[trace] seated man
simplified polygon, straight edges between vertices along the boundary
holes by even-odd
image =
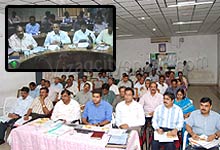
[[[123,86],[128,87],[132,87],[132,84],[130,80],[129,82],[129,76],[126,74],[124,74],[122,79],[118,84],[117,86],[119,87]]]
[[[211,110],[212,106],[212,101],[211,99],[207,97],[203,97],[200,101],[200,110],[196,110],[192,112],[188,119],[186,121],[186,129],[190,135],[191,135],[194,140],[199,140],[199,136],[201,135],[205,135],[208,137],[207,140],[207,141],[211,141],[220,137],[220,115],[217,113]],[[199,147],[193,147],[189,146],[189,149],[196,150],[200,150],[203,148]],[[207,150],[218,150],[218,147],[214,147],[209,149]]]
[[[38,88],[37,87],[36,83],[34,82],[30,82],[29,85],[29,89],[30,89],[29,94],[34,100],[38,95],[39,97],[40,92]]]
[[[113,29],[111,24],[109,24],[107,29],[106,29],[102,31],[101,31],[96,40],[96,43],[99,44],[104,44],[108,46],[113,46]]]
[[[150,92],[145,93],[140,99],[139,103],[141,104],[144,110],[146,119],[146,122],[148,125],[152,123],[151,122],[154,112],[157,107],[163,103],[163,95],[157,92],[157,86],[156,82],[151,82],[150,85]]]
[[[95,44],[95,38],[96,40],[94,33],[91,31],[87,29],[87,26],[85,21],[81,21],[80,25],[81,29],[75,32],[73,38],[73,42],[74,44],[78,44],[81,40],[84,40],[87,41],[91,46],[94,42]]]
[[[88,101],[92,99],[92,93],[90,91],[90,84],[89,83],[85,83],[84,86],[83,90],[80,91],[76,94],[75,99],[78,103],[79,102],[80,105],[85,105]]]
[[[165,76],[164,75],[160,75],[159,77],[159,81],[157,83],[158,89],[161,94],[164,94],[168,87],[168,86],[165,82]]]
[[[137,102],[133,100],[134,92],[132,88],[126,88],[125,91],[125,96],[124,98],[125,100],[119,103],[116,107],[116,116],[115,121],[116,119],[116,124],[119,128],[126,129],[133,127],[138,127],[144,125],[145,121],[144,111],[142,106]]]
[[[71,42],[71,41],[67,33],[67,32],[60,30],[60,25],[56,23],[54,23],[53,26],[53,31],[52,31],[48,33],[44,43],[44,46],[55,45],[62,46],[62,44],[70,44]]]
[[[107,83],[104,83],[102,86],[102,94],[103,94],[102,98],[103,100],[108,102],[112,105],[113,102],[115,98],[115,96],[114,92],[109,90],[110,87],[109,86]]]
[[[36,22],[35,16],[30,16],[29,19],[30,23],[26,24],[26,25],[25,29],[26,33],[33,35],[38,35],[40,29],[40,25],[37,23]]]
[[[178,86],[177,88],[177,79],[172,79],[171,82],[171,86],[169,86],[166,90],[166,92],[171,93],[173,93],[176,97],[177,92],[179,88]]]
[[[168,132],[167,135],[170,136],[177,136],[177,132],[181,130],[183,126],[184,119],[183,117],[183,113],[180,107],[174,104],[173,105],[175,97],[173,93],[167,93],[167,91],[164,95],[164,97],[163,104],[160,105],[155,109],[154,114],[152,120],[152,125],[155,131],[159,134],[163,134],[164,132]],[[176,150],[176,148],[174,142],[160,142],[156,140],[153,140],[152,143],[152,150],[160,150],[160,146],[163,145],[165,148],[165,150]]]
[[[24,33],[24,31],[23,27],[19,26],[17,26],[16,29],[16,33],[11,36],[8,40],[9,41],[9,45],[13,50],[18,51],[27,50],[31,50],[35,48],[36,46],[37,48],[37,43],[32,36],[33,35],[30,35],[26,33]]]
[[[19,118],[24,116],[25,115],[33,100],[34,99],[30,96],[29,95],[29,88],[27,87],[22,87],[21,90],[21,97],[18,98],[16,103],[15,103],[13,108],[8,115],[8,119],[9,118],[11,119],[5,122],[0,122],[0,145],[4,143],[5,142],[4,140],[5,132],[10,125],[12,127],[14,124]]]
[[[94,34],[95,32],[96,38],[100,33],[100,32],[106,29],[107,25],[103,20],[101,16],[97,16],[95,20],[95,23],[93,29]]]
[[[75,96],[79,91],[78,86],[79,85],[74,83],[77,83],[71,80],[72,79],[67,79],[65,87],[65,89],[70,90],[68,91],[72,92],[73,96]]]
[[[49,117],[51,111],[53,107],[53,105],[52,101],[48,98],[48,94],[49,92],[48,88],[44,87],[40,89],[40,96],[34,99],[32,104],[31,105],[28,111],[27,112],[26,117],[25,115],[24,120],[28,120],[30,115],[31,117],[32,115],[32,119],[30,120],[36,120],[34,119],[40,118]]]
[[[102,100],[102,95],[101,91],[97,90],[94,90],[92,96],[93,96],[91,101],[88,101],[86,104],[85,109],[82,116],[82,123],[88,125],[103,126],[110,123],[112,119],[112,106],[107,102]]]
[[[110,86],[109,90],[114,92],[116,94],[114,95],[119,95],[119,91],[118,86],[114,84],[114,78],[110,77],[108,79],[108,85]]]
[[[78,120],[81,118],[80,111],[80,106],[78,102],[71,98],[71,92],[67,90],[63,90],[61,93],[61,98],[62,100],[57,102],[55,106],[52,114],[51,119],[55,121],[59,119],[66,120],[64,121],[70,122]]]
[[[122,86],[120,87],[119,88],[119,95],[116,95],[116,96],[112,104],[113,108],[114,113],[117,105],[117,104],[121,102],[122,101],[124,101],[125,91],[126,87]]]

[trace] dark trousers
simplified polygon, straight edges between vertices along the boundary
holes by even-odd
[[[14,124],[19,118],[15,118],[17,119],[12,119],[7,122],[3,123],[4,122],[0,122],[0,140],[4,140],[5,134],[5,132],[9,126],[12,130],[12,128]]]
[[[219,148],[218,147],[214,147],[209,149],[196,147],[192,147],[190,144],[186,149],[187,150],[219,150]]]
[[[164,150],[176,150],[175,143],[173,142],[161,142],[154,140],[152,142],[152,150],[160,150],[160,147],[163,146],[164,146]],[[164,132],[170,131],[173,129],[163,128],[162,128]]]

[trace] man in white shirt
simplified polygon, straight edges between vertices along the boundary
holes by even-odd
[[[37,43],[32,36],[32,35],[25,33],[24,34],[24,30],[23,27],[19,26],[17,26],[16,29],[16,33],[11,36],[8,40],[9,41],[9,45],[13,50],[18,51],[27,50],[31,50],[35,48],[36,46],[37,48]]]
[[[71,98],[71,92],[67,90],[63,90],[61,93],[62,100],[58,101],[55,106],[52,114],[51,119],[55,121],[59,119],[61,119],[67,122],[70,122],[75,121],[80,119],[80,106],[78,102]]]
[[[54,104],[58,101],[60,97],[59,96],[59,92],[60,94],[62,90],[54,87],[53,85],[52,87],[49,80],[46,80],[45,83],[45,87],[49,89],[48,97]]]
[[[60,28],[59,24],[55,23],[54,25],[53,23],[53,31],[52,31],[48,33],[44,43],[44,46],[55,45],[61,46],[63,44],[70,44],[71,42],[71,41],[67,33],[67,32],[60,30]]]
[[[84,89],[84,85],[87,83],[91,84],[90,85],[90,90],[91,92],[93,88],[93,84],[89,81],[87,80],[87,76],[85,74],[82,78],[82,82],[80,84],[80,91]]]
[[[21,90],[21,97],[19,97],[14,105],[14,106],[8,115],[9,120],[5,122],[0,122],[0,145],[4,143],[5,142],[4,140],[5,132],[7,129],[7,128],[11,126],[12,127],[17,120],[25,115],[33,100],[34,99],[30,96],[29,95],[29,88],[27,87],[23,87]]]
[[[159,80],[159,82],[157,82],[157,85],[160,93],[163,95],[168,87],[168,86],[165,82],[165,76],[164,75],[160,75]]]
[[[112,78],[108,78],[108,85],[110,86],[109,90],[114,92],[116,94],[114,95],[119,95],[119,91],[118,86],[114,84],[114,79]]]
[[[113,46],[113,29],[111,24],[109,24],[108,27],[108,29],[102,30],[98,36],[96,40],[96,43],[99,44],[104,44],[108,46]]]
[[[67,79],[65,89],[70,90],[68,91],[72,92],[73,96],[74,96],[79,92],[78,85],[79,84],[74,84],[77,82],[73,82],[71,79]]]
[[[145,92],[145,81],[144,83],[145,80],[143,76],[142,76],[138,82],[134,85],[135,86],[133,87],[138,89],[138,95],[139,97],[144,96],[142,94],[144,90]]]
[[[92,44],[93,42],[94,44],[96,39],[94,33],[91,31],[87,29],[87,26],[85,21],[81,21],[80,25],[81,29],[75,32],[73,39],[73,43],[76,44],[77,44],[81,41],[79,40],[85,40],[90,43]]]
[[[126,88],[125,91],[125,98],[124,96],[125,101],[120,102],[116,107],[116,124],[119,128],[126,129],[133,127],[138,127],[144,125],[145,121],[144,111],[142,106],[137,102],[133,100],[134,92],[132,88]]]
[[[155,110],[152,121],[152,125],[154,129],[158,134],[162,134],[165,132],[167,132],[167,136],[177,136],[177,132],[182,130],[183,125],[184,121],[182,109],[178,106],[174,104],[175,95],[172,93],[167,93],[167,91],[164,95],[163,104],[159,105]],[[174,142],[160,142],[157,140],[153,140],[152,143],[152,150],[160,150],[160,147],[162,144],[165,148],[165,150],[176,150],[176,148]]]

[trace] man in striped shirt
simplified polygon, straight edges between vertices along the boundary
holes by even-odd
[[[167,91],[164,95],[164,97],[163,104],[159,105],[155,110],[154,115],[152,121],[152,125],[154,129],[158,134],[162,134],[165,132],[167,132],[167,136],[177,136],[177,132],[181,130],[182,129],[184,120],[183,115],[181,108],[174,104],[174,99],[175,97],[173,93],[167,93]],[[176,148],[174,142],[160,142],[156,140],[153,140],[152,145],[152,149],[155,150],[159,150],[161,145],[165,146],[165,150],[175,150]]]
[[[28,120],[30,115],[31,117],[32,115],[32,119],[31,120],[37,119],[38,118],[42,118],[49,117],[51,111],[53,107],[53,104],[51,100],[48,96],[49,91],[48,88],[44,87],[40,89],[40,96],[35,98],[32,103],[25,117],[24,116],[24,120]]]

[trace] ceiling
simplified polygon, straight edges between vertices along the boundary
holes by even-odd
[[[32,5],[53,5],[57,4],[76,5],[88,5],[107,4],[116,5],[116,13],[117,39],[137,38],[154,37],[163,37],[191,35],[220,34],[220,0],[209,0],[214,2],[212,4],[198,5],[183,7],[175,7],[171,8],[166,6],[176,4],[179,2],[184,2],[188,0],[6,0],[0,0],[0,13],[4,13],[5,6],[10,4],[25,5],[29,4]],[[173,22],[177,22],[179,21],[202,21],[202,23],[194,24],[177,25],[173,25]],[[187,33],[177,34],[176,31],[194,31],[196,30],[199,32],[191,33]],[[194,0],[197,2],[203,2],[208,0]],[[156,30],[152,31],[154,27]]]

